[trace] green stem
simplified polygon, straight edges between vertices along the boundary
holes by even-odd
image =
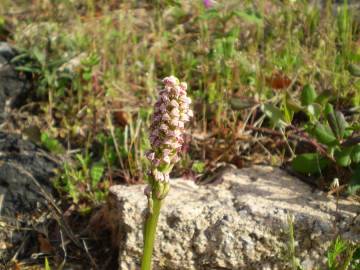
[[[152,199],[153,201],[152,212],[151,214],[150,212],[145,225],[144,236],[144,249],[141,267],[141,270],[151,270],[151,263],[152,255],[156,233],[156,229],[160,212],[162,201],[153,196]]]

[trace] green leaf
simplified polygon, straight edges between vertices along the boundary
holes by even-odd
[[[272,122],[273,126],[284,126],[285,124],[284,120],[283,119],[283,112],[278,108],[270,104],[263,104],[262,106],[261,104],[261,109],[270,120]]]
[[[90,81],[92,77],[92,73],[90,72],[85,72],[82,74],[82,78],[86,81]]]
[[[46,55],[44,51],[40,51],[40,49],[36,47],[33,50],[33,55],[36,60],[37,61],[43,66],[47,65],[46,64]]]
[[[231,108],[234,110],[241,110],[245,109],[250,108],[255,104],[249,100],[238,98],[231,98],[230,101]]]
[[[193,165],[192,166],[192,170],[195,172],[200,174],[200,173],[204,172],[205,167],[205,163],[201,161],[194,161]]]
[[[47,257],[45,257],[45,270],[51,270],[51,268],[49,263]]]
[[[349,64],[348,66],[348,70],[352,76],[359,77],[360,77],[360,66],[355,64]]]
[[[318,141],[321,143],[328,145],[332,145],[336,140],[336,138],[333,133],[331,129],[327,126],[324,125],[320,123],[317,123],[313,130],[313,133]]]
[[[294,114],[294,111],[289,108],[286,103],[283,103],[282,109],[283,111],[284,119],[287,124],[291,124]]]
[[[353,149],[352,147],[348,147],[340,150],[335,151],[335,156],[334,154],[337,164],[343,167],[346,167],[350,165],[351,163],[351,154]]]
[[[221,17],[219,13],[216,9],[207,9],[199,18],[203,20],[217,19]]]
[[[308,173],[312,174],[314,173],[318,173],[324,168],[328,165],[328,160],[321,156],[317,153],[306,153],[299,155],[295,158],[292,161],[292,168],[296,171],[302,173]]]
[[[345,134],[345,131],[348,126],[348,124],[344,116],[341,112],[337,111],[336,112],[332,111],[333,112],[330,111],[327,115],[327,119],[330,126],[332,130],[335,135],[339,140],[343,138]]]
[[[338,269],[339,263],[338,257],[344,252],[346,251],[347,247],[347,243],[339,237],[336,238],[336,239],[332,241],[331,245],[327,253],[327,257],[328,269],[330,270],[334,270]]]
[[[309,85],[305,85],[303,89],[301,94],[301,98],[300,99],[303,106],[307,106],[311,104],[316,100],[317,96],[316,92],[313,87],[312,87]]]
[[[322,105],[328,104],[329,99],[331,98],[333,94],[332,93],[330,90],[326,90],[324,91],[316,98],[315,102]]]
[[[354,145],[351,155],[351,159],[353,163],[360,163],[360,144],[359,144],[355,146]]]
[[[324,113],[327,117],[328,114],[330,114],[334,113],[334,110],[332,105],[328,103],[325,105]]]
[[[354,194],[359,190],[360,190],[360,166],[357,166],[357,167],[353,173],[349,183],[348,189],[347,191],[348,193],[353,195]]]
[[[321,115],[322,109],[321,105],[320,105],[316,103],[312,103],[314,104],[311,104],[306,107],[307,111],[307,112],[312,120],[316,120],[319,119],[320,115]]]
[[[41,72],[41,70],[39,68],[27,66],[19,66],[14,69],[21,72],[23,72],[33,73],[40,74]]]
[[[50,137],[49,134],[45,133],[42,133],[41,136],[41,141],[42,145],[48,149],[50,151],[56,154],[61,154],[65,152],[65,150],[64,148],[59,141],[55,139]]]
[[[91,177],[92,183],[91,183],[94,188],[100,181],[103,175],[105,168],[103,164],[104,163],[98,162],[94,164],[93,164],[90,171],[90,175]]]
[[[257,14],[251,10],[248,10],[244,11],[233,11],[233,14],[239,17],[244,21],[251,23],[253,23],[260,27],[263,25],[263,19]]]
[[[289,98],[287,98],[286,101],[286,106],[293,111],[296,112],[302,111],[304,108],[301,106],[302,105],[293,100]]]

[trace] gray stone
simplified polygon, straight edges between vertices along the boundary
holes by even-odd
[[[41,148],[30,142],[22,139],[19,135],[0,132],[0,194],[3,198],[2,208],[0,208],[0,215],[5,216],[15,216],[20,213],[30,212],[35,209],[38,202],[44,202],[43,194],[37,185],[37,182],[47,192],[51,192],[52,186],[50,179],[54,174],[54,169],[58,166],[46,152],[42,151]]]
[[[8,43],[4,42],[0,42],[0,55],[8,61],[12,61],[10,60],[16,55],[15,51]]]
[[[7,43],[0,42],[0,124],[5,120],[7,108],[11,107],[26,95],[30,89],[30,83],[25,77],[20,75],[15,69],[11,62],[11,58],[15,57],[16,53]]]
[[[297,256],[305,269],[312,269],[313,265],[323,267],[326,249],[337,234],[356,242],[360,242],[360,221],[354,218],[360,211],[359,204],[340,198],[337,212],[334,198],[321,195],[306,184],[276,168],[259,166],[246,169],[229,171],[223,176],[224,182],[218,185],[199,186],[191,181],[181,179],[171,180],[172,187],[163,207],[161,213],[154,253],[154,270],[190,270],[241,269],[247,270],[274,269],[288,269],[287,244],[289,240],[287,214],[293,215],[294,220]],[[143,192],[144,186],[114,186],[110,188],[110,196],[105,211],[112,230],[114,243],[119,249],[119,270],[139,269],[143,239],[143,223],[147,203]],[[344,223],[344,226],[339,226],[338,220]]]
[[[45,196],[51,196],[53,191],[51,179],[54,175],[54,169],[58,166],[51,156],[34,144],[28,141],[24,140],[18,135],[0,132],[0,234],[0,261],[8,261],[13,256],[15,251],[19,249],[20,255],[23,250],[19,248],[24,241],[25,237],[30,235],[28,229],[38,222],[37,219],[41,219],[43,214],[43,210],[48,208],[49,203]]]

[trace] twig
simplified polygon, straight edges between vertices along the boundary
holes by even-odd
[[[335,162],[335,159],[327,153],[326,148],[327,147],[317,142],[316,140],[309,138],[307,134],[293,126],[291,126],[295,131],[296,132],[300,132],[301,136],[293,134],[288,134],[287,137],[294,140],[301,141],[308,143],[314,147],[315,147],[318,152],[325,156],[330,160],[334,162]],[[278,131],[267,128],[259,127],[255,127],[251,125],[247,125],[246,128],[247,129],[266,134],[273,136],[282,137],[283,139],[284,135],[284,134]]]
[[[63,234],[61,228],[60,229],[61,245],[62,249],[64,253],[64,257],[62,262],[59,268],[60,269],[62,269],[65,264],[67,259],[67,255],[66,246],[64,242],[64,239]]]
[[[89,252],[88,248],[84,239],[82,239],[82,244],[83,242],[84,249],[88,257],[95,268],[96,269],[98,269],[98,267],[95,261]]]
[[[30,235],[31,234],[27,233],[20,246],[17,250],[14,255],[10,261],[15,262],[20,252],[23,248]]]

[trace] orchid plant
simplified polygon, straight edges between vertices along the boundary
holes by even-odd
[[[190,108],[191,100],[187,95],[187,83],[179,81],[175,76],[163,78],[164,88],[160,90],[158,99],[154,106],[154,112],[152,119],[150,130],[150,136],[151,150],[146,154],[151,163],[151,168],[149,172],[149,183],[144,192],[148,198],[148,214],[145,225],[144,232],[144,251],[141,266],[141,270],[150,270],[157,224],[162,204],[170,189],[169,175],[175,163],[179,161],[179,156],[184,140],[185,123],[193,116],[193,112]]]

